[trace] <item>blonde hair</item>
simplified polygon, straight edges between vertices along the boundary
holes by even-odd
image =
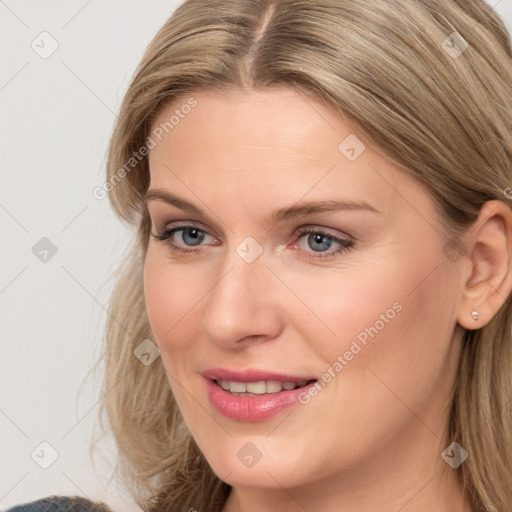
[[[482,0],[373,0],[361,3],[350,0],[208,0],[187,0],[172,14],[150,43],[124,97],[109,146],[106,189],[116,214],[135,230],[133,245],[117,274],[106,332],[104,400],[100,417],[106,419],[119,448],[118,469],[142,509],[156,512],[198,510],[221,511],[231,487],[215,475],[188,431],[173,396],[161,358],[146,367],[134,354],[134,349],[152,334],[145,308],[142,271],[151,226],[143,198],[150,181],[147,157],[129,161],[148,144],[153,122],[164,105],[181,99],[185,104],[196,92],[208,89],[290,87],[333,108],[352,123],[374,148],[422,182],[435,200],[443,235],[453,242],[476,219],[484,202],[495,199],[507,201],[503,190],[512,185],[512,51],[510,37],[500,17]],[[478,330],[465,330],[454,392],[449,435],[469,453],[469,458],[458,468],[475,510],[498,512],[511,509],[512,501],[512,380],[511,295],[489,323]],[[454,45],[454,32],[461,35],[468,46],[459,38]]]

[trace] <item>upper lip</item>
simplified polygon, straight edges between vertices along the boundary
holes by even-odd
[[[299,382],[303,381],[316,380],[315,377],[304,375],[292,375],[266,371],[257,369],[235,370],[224,368],[214,368],[203,371],[202,375],[207,378],[213,380],[224,380],[234,382],[252,382],[274,380],[284,382]]]

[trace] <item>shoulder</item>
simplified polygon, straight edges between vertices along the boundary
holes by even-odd
[[[16,506],[5,511],[6,512],[112,512],[110,508],[103,503],[95,502],[85,498],[77,496],[61,496],[55,495]]]

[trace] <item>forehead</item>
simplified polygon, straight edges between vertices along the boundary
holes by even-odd
[[[395,211],[415,205],[414,209],[431,207],[430,197],[417,181],[374,150],[371,144],[342,116],[332,108],[291,89],[277,89],[244,91],[233,89],[225,92],[203,91],[179,98],[162,109],[152,126],[152,132],[161,127],[161,142],[155,139],[156,145],[149,153],[151,186],[171,190],[181,189],[190,198],[190,188],[221,200],[223,196],[231,198],[243,197],[259,207],[297,201],[302,197],[309,200],[325,199],[327,194],[331,197],[367,200],[374,203],[379,210],[390,215]],[[196,103],[192,109],[183,106]]]
[[[160,150],[165,144],[165,139],[174,150],[178,146],[202,151],[212,150],[218,153],[227,152],[232,154],[234,150],[241,149],[244,155],[253,153],[260,156],[285,155],[289,158],[299,157],[306,158],[330,148],[329,154],[338,156],[337,141],[343,134],[343,130],[349,133],[353,131],[330,107],[319,105],[313,100],[294,90],[283,88],[246,91],[237,89],[229,89],[223,92],[217,91],[206,91],[177,99],[161,111],[153,126],[162,126],[173,117],[176,124],[168,129],[163,135],[164,143],[159,145]],[[178,114],[190,110],[184,107],[192,96],[196,102],[196,106],[187,114]],[[318,143],[317,137],[325,139],[316,152],[311,148]],[[158,148],[153,154],[159,153]]]

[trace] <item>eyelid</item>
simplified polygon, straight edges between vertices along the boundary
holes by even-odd
[[[171,221],[173,222],[165,223],[161,230],[156,230],[161,233],[164,233],[176,228],[180,228],[193,227],[198,229],[202,231],[216,239],[221,240],[221,237],[212,234],[210,229],[203,224],[199,222],[195,221]],[[157,229],[156,227],[153,223],[153,228]]]
[[[323,227],[316,224],[308,224],[310,225],[305,225],[298,228],[294,231],[293,235],[300,235],[306,232],[316,232],[331,236],[334,238],[340,238],[349,241],[357,241],[356,237],[352,236],[352,235],[345,231],[339,231],[332,228]]]
[[[158,200],[151,200],[146,206],[152,229],[157,229],[161,232],[172,228],[172,227],[192,225],[206,232],[219,239],[223,239],[223,228],[229,231],[231,231],[227,225],[221,219],[209,218],[207,216],[192,214],[185,212],[173,212],[175,207]],[[214,235],[213,232],[219,232],[221,236]],[[201,220],[191,220],[195,218]]]

